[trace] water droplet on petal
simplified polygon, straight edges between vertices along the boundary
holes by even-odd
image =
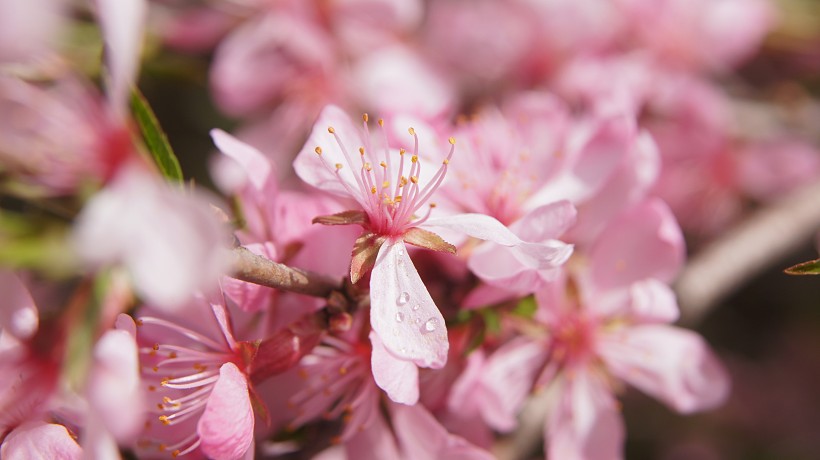
[[[396,323],[397,322],[401,323],[404,319],[404,314],[401,312],[397,312],[395,316]]]
[[[410,297],[409,293],[406,292],[402,292],[399,296],[396,301],[399,306],[402,306],[408,303]]]
[[[415,304],[412,308],[413,311],[415,311],[419,310],[420,306],[419,304]]]
[[[398,249],[397,252],[398,256],[402,257],[406,254],[405,253],[404,249]]]
[[[425,322],[424,327],[424,331],[429,332],[434,332],[438,326],[438,320],[435,318],[430,318]]]

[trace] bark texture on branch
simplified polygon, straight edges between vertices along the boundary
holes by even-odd
[[[273,288],[324,298],[328,297],[332,291],[340,289],[342,285],[339,281],[326,276],[308,271],[290,267],[270,260],[264,257],[255,254],[243,247],[233,249],[232,271],[230,276],[240,280]]]

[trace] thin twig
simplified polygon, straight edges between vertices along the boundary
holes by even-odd
[[[324,298],[328,297],[332,291],[340,289],[342,285],[339,281],[326,276],[308,271],[290,267],[270,260],[264,257],[255,254],[243,247],[233,249],[233,268],[231,276],[240,280],[273,288]]]
[[[768,207],[760,210],[735,228],[728,231],[690,259],[676,284],[676,288],[682,316],[682,323],[691,325],[697,322],[729,294],[741,287],[744,283],[804,244],[820,231],[820,181],[794,191]]]

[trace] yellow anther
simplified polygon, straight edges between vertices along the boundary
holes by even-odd
[[[363,113],[362,118],[365,123],[367,123],[369,119],[368,115],[367,113]]]
[[[150,385],[147,387],[148,391],[152,392],[156,391],[156,387],[154,385]]]
[[[442,163],[445,165],[448,165],[449,164],[449,160],[448,159],[444,159]]]
[[[388,181],[384,181],[382,184],[382,188],[388,188],[390,186],[390,182]]]
[[[411,158],[411,162],[413,163],[417,163],[418,161],[418,157],[417,155],[413,155]]]
[[[159,421],[165,425],[170,425],[170,421],[169,421],[167,416],[163,415],[162,415],[158,417]],[[160,445],[160,449],[163,450],[164,450],[164,446],[162,445]]]
[[[155,343],[152,347],[153,350],[156,351],[159,349],[159,344],[157,343]]]
[[[399,195],[395,196],[394,201],[394,202],[399,203],[402,201],[402,196]]]
[[[409,179],[413,184],[417,184],[418,182],[418,177],[416,176],[411,176]]]
[[[167,450],[167,446],[165,444],[161,443],[158,446],[158,450],[165,452],[163,451]]]
[[[341,163],[337,163],[336,162],[335,167],[337,171],[342,169],[343,165]]]
[[[372,194],[376,194],[377,192],[377,188],[374,186],[370,188],[372,189],[370,190]]]
[[[436,208],[437,204],[435,203],[430,203],[429,206],[431,208]]]
[[[170,377],[166,377],[162,379],[160,383],[162,386],[166,386],[169,381],[171,380]]]
[[[320,155],[322,154],[322,150],[321,147],[317,146],[314,150],[316,154]]]
[[[386,162],[382,161],[379,163],[381,167],[386,168],[387,166]]]
[[[346,374],[348,371],[346,367],[340,367],[339,370],[339,374],[342,375],[346,375]]]
[[[455,141],[454,137],[449,137],[449,139],[448,140],[451,145],[455,145],[456,141]]]
[[[153,366],[152,368],[153,372],[158,372],[159,368],[158,370],[158,366]]]
[[[331,126],[330,125],[327,129],[329,133],[333,134],[335,133],[335,129]]]
[[[166,404],[170,404],[172,401],[170,397],[166,396],[162,398],[163,403]]]
[[[372,167],[371,167],[370,163],[365,163],[364,166],[363,166],[366,171],[372,171]]]
[[[399,182],[400,187],[402,187],[406,185],[408,181],[408,179],[404,176],[403,175],[400,179],[400,184]]]
[[[409,134],[412,135],[416,135],[416,133],[413,127],[410,127],[408,130]]]
[[[359,151],[360,155],[364,156],[363,155],[365,154],[365,151],[363,147],[359,147]]]
[[[378,125],[381,127],[385,126],[384,125],[384,121],[383,119],[379,119],[378,121]]]
[[[175,458],[179,456],[180,452],[180,450],[176,449],[178,450],[174,450],[171,455]]]
[[[399,153],[400,155],[404,155],[406,152],[406,150],[404,148],[400,148]]]
[[[159,410],[164,410],[165,408],[162,403],[157,403],[156,405]]]
[[[175,352],[171,352],[168,354],[168,358],[173,359],[178,357],[178,354]]]
[[[136,326],[141,326],[143,325],[143,321],[140,319],[135,320]]]

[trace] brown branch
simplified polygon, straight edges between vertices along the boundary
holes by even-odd
[[[339,281],[326,276],[308,271],[290,267],[270,260],[264,257],[255,254],[243,247],[233,249],[233,260],[231,276],[239,280],[287,291],[325,298],[329,296],[332,291],[341,289],[341,285]]]
[[[728,231],[690,259],[676,284],[683,324],[692,324],[698,321],[724,298],[769,266],[800,247],[820,231],[820,181],[799,188],[772,205],[757,212],[736,227]]]

